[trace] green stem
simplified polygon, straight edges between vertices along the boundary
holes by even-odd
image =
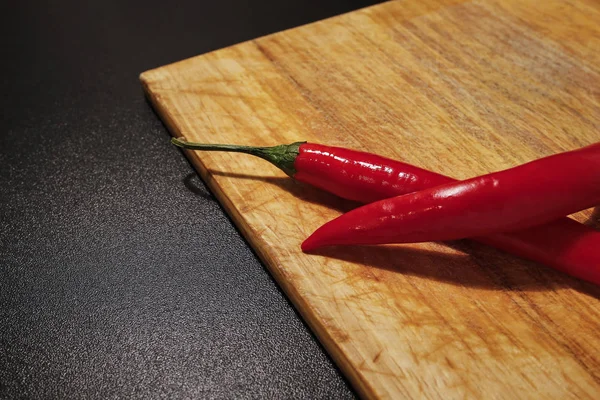
[[[188,142],[183,138],[172,138],[171,143],[179,147],[191,150],[210,151],[238,152],[253,155],[265,159],[282,170],[292,178],[296,172],[294,165],[295,160],[299,153],[299,147],[306,142],[297,142],[286,145],[281,145],[269,147],[243,146],[239,145],[217,144],[209,144]]]

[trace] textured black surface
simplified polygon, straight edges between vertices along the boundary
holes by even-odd
[[[369,5],[370,1],[224,1],[214,2],[131,2],[109,1],[18,2],[1,6],[2,81],[0,91],[2,123],[0,142],[0,397],[5,398],[183,398],[350,398],[355,395],[217,203],[197,177],[179,150],[168,143],[169,135],[144,98],[138,79],[139,72],[255,37]]]

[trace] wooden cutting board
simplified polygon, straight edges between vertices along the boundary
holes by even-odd
[[[201,142],[270,145],[305,140],[378,153],[462,179],[600,141],[600,3],[593,0],[570,1],[504,0],[457,1],[407,0],[379,5],[230,47],[143,73],[140,77],[149,98],[173,135]],[[304,255],[299,244],[318,227],[349,207],[349,203],[292,180],[266,162],[243,154],[185,152],[193,164],[359,394],[371,398],[600,398],[600,289],[542,266],[467,240],[447,243],[331,249],[321,255]],[[597,217],[589,210],[574,217],[592,224]]]

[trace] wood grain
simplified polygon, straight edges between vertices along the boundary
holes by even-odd
[[[594,0],[560,1],[484,0],[467,2],[406,0],[379,5],[230,47],[143,73],[140,77],[149,98],[172,134],[192,141],[268,145],[304,140],[371,151],[461,179],[505,168],[547,155],[600,141],[600,3]],[[310,233],[350,205],[333,196],[295,182],[264,161],[240,154],[185,152],[337,364],[362,396],[372,398],[600,398],[600,290],[547,268],[469,241],[329,250],[320,255],[302,255],[299,245]],[[589,211],[574,216],[581,221],[598,219]]]

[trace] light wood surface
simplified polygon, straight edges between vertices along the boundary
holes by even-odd
[[[150,100],[173,135],[200,142],[272,145],[304,140],[379,153],[461,179],[509,167],[540,157],[600,141],[600,2],[592,0],[562,1],[484,0],[467,2],[408,0],[386,3],[227,48],[143,73],[141,79]],[[349,203],[291,180],[267,162],[242,154],[185,152],[193,164],[359,394],[371,398],[536,398],[600,398],[600,290],[544,267],[466,240],[449,243],[331,249],[321,255],[304,255],[299,243],[323,223],[337,216]],[[597,218],[590,210],[574,217],[592,224]]]

